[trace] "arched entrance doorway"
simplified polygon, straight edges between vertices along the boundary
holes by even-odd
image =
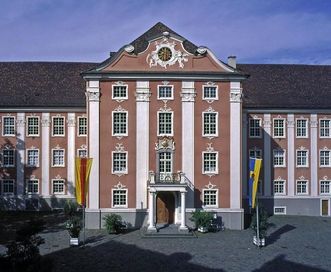
[[[160,192],[157,194],[156,205],[156,222],[159,224],[173,224],[174,222],[175,208],[175,201],[174,194],[170,192]]]

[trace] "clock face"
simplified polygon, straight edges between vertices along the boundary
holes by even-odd
[[[159,49],[158,53],[157,53],[160,60],[165,61],[169,61],[172,57],[172,51],[167,47],[163,47]]]

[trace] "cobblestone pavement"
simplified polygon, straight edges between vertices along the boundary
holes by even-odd
[[[69,236],[65,230],[61,230],[43,233],[46,243],[41,246],[41,253],[54,260],[55,271],[93,271],[179,271],[273,271],[331,271],[331,218],[283,216],[274,216],[269,219],[274,226],[268,231],[267,246],[260,249],[252,244],[252,230],[235,231],[227,230],[216,233],[198,234],[198,238],[178,238],[174,239],[158,238],[148,239],[142,238],[139,230],[120,235],[109,235],[104,231],[86,231],[87,241],[85,246],[69,248],[68,242]]]

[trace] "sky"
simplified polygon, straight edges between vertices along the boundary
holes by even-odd
[[[331,65],[331,0],[182,0],[44,0],[1,0],[0,19],[0,61],[63,61],[100,62],[106,59],[111,51],[116,51],[124,45],[128,44],[158,22],[162,22],[179,34],[197,45],[204,45],[213,51],[219,59],[226,61],[228,55],[236,55],[238,63],[318,64]]]

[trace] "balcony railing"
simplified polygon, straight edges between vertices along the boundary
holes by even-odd
[[[148,179],[149,184],[186,184],[186,179],[185,174],[181,172],[173,173],[155,173],[154,171],[150,171],[149,174],[149,181]]]

